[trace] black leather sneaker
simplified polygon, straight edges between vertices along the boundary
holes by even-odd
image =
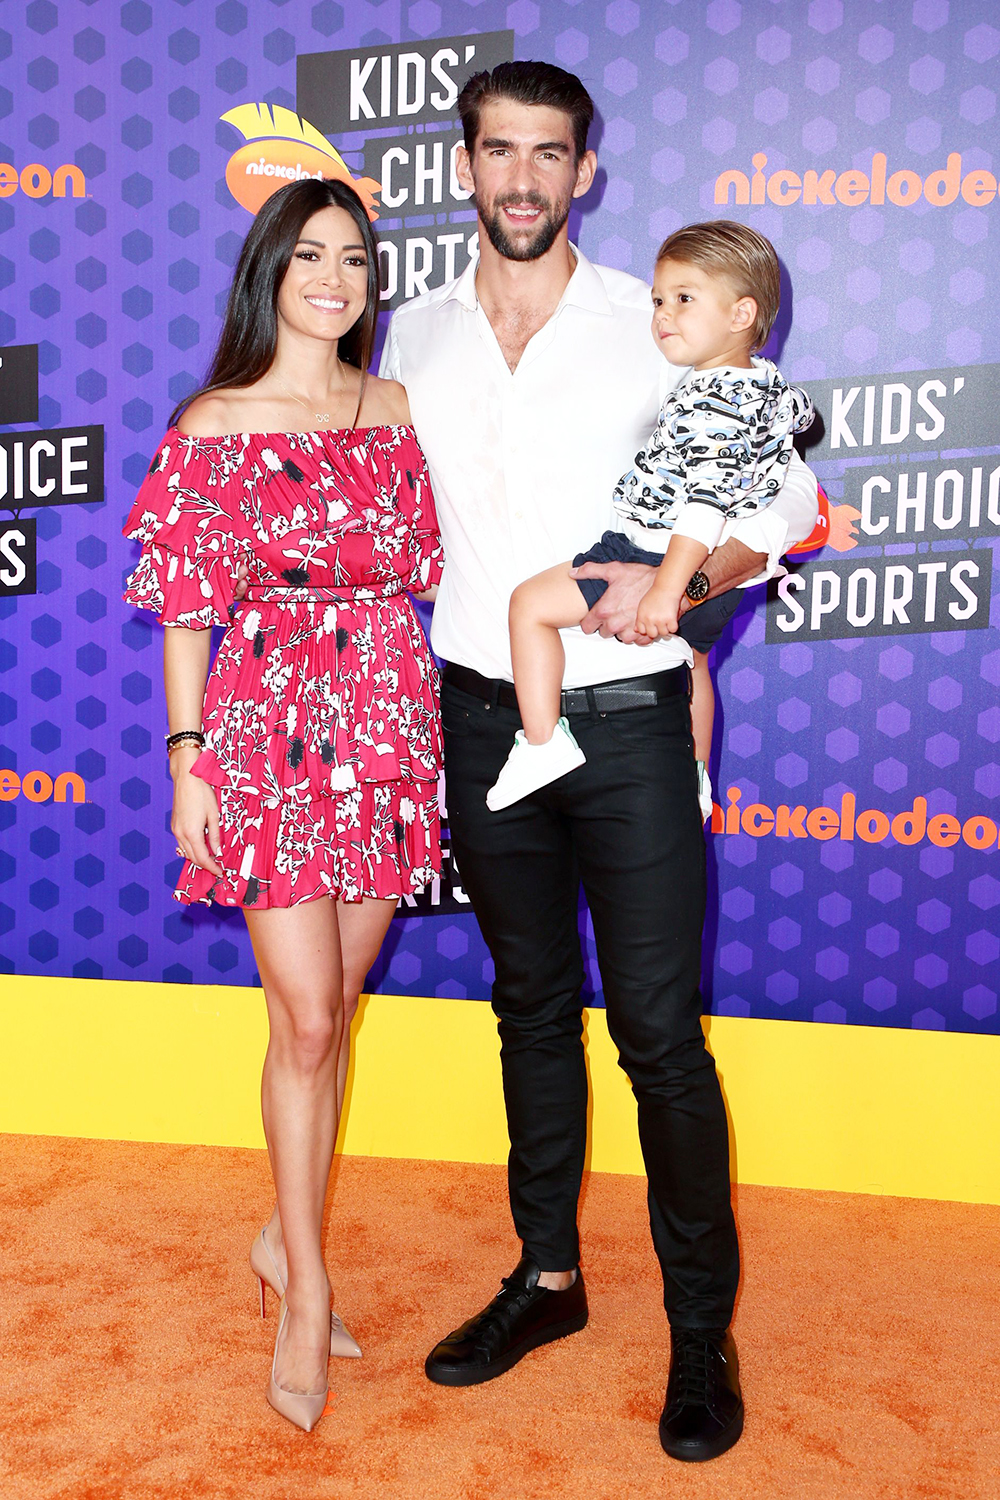
[[[539,1267],[525,1256],[511,1275],[502,1279],[501,1291],[479,1314],[468,1320],[434,1347],[425,1363],[425,1372],[432,1382],[452,1386],[465,1386],[489,1381],[510,1369],[526,1354],[541,1345],[581,1330],[587,1324],[588,1308],[582,1275],[578,1270],[574,1284],[561,1292],[538,1286]]]
[[[730,1331],[671,1328],[672,1353],[665,1403],[659,1424],[660,1442],[665,1452],[675,1459],[691,1462],[705,1461],[718,1457],[737,1442],[743,1430],[744,1410],[739,1381],[737,1351]]]

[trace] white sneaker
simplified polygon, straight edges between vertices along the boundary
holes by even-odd
[[[560,717],[549,741],[539,745],[529,743],[521,730],[516,732],[514,745],[494,785],[487,794],[486,801],[490,810],[497,811],[507,807],[583,764],[586,758],[575,739],[565,717]]]
[[[713,786],[707,768],[707,764],[703,761],[696,761],[698,776],[698,800],[704,823],[711,819],[713,810]]]

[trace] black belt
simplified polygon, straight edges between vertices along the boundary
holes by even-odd
[[[562,690],[560,712],[565,715],[580,714],[595,711],[604,713],[652,706],[673,696],[688,695],[690,688],[689,670],[685,665],[656,673],[588,686]],[[489,679],[467,667],[452,663],[445,663],[443,676],[445,682],[468,694],[506,708],[517,709],[517,699],[513,684],[499,679]]]

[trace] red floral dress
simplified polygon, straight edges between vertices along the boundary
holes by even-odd
[[[379,426],[367,429],[285,434],[235,434],[204,439],[169,430],[127,518],[125,536],[143,542],[142,555],[127,584],[126,601],[156,612],[163,624],[199,628],[227,625],[207,684],[203,722],[207,745],[192,771],[218,790],[223,878],[187,862],[175,892],[176,899],[265,908],[330,896],[349,901],[416,893],[441,870],[437,789],[441,755],[437,673],[407,591],[425,589],[441,577],[442,553],[425,460],[410,426]],[[236,606],[234,584],[241,563],[249,568],[248,592]]]

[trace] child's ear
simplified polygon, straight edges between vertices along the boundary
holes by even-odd
[[[742,298],[735,304],[732,328],[734,332],[748,330],[757,318],[758,308],[755,298],[747,296]]]

